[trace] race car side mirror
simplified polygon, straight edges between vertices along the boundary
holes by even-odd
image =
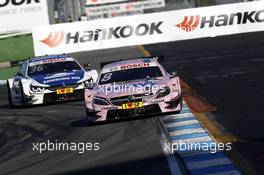
[[[18,72],[13,75],[15,76],[23,76],[22,73]]]
[[[88,89],[93,90],[94,84],[94,83],[90,84],[85,88]]]
[[[91,64],[90,63],[86,63],[85,62],[84,67],[86,71],[90,71],[91,69]]]
[[[172,72],[170,77],[172,78],[180,76],[179,75],[179,73],[177,72]]]

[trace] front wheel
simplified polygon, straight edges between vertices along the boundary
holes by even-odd
[[[178,107],[180,104],[180,109],[176,111],[175,110],[175,114],[179,114],[182,110],[183,106],[183,101],[181,96],[179,99],[174,102],[173,101],[173,106]]]
[[[28,106],[25,96],[23,87],[21,81],[20,83],[20,91],[21,95],[20,93],[21,97],[21,103],[22,107],[27,107]]]
[[[180,99],[179,103],[180,107],[180,110],[176,112],[179,113],[182,111],[183,105],[183,101],[181,96]]]
[[[91,126],[95,124],[96,122],[93,121],[89,118],[92,117],[96,116],[95,112],[90,110],[85,107],[86,111],[86,115],[85,119],[87,122],[89,127],[90,126]]]
[[[10,85],[8,81],[7,82],[8,96],[8,102],[10,107],[13,107],[14,106],[12,97]]]

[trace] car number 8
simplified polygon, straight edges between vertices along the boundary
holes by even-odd
[[[109,81],[111,79],[112,73],[108,73],[106,74],[105,74],[101,80],[103,82]]]

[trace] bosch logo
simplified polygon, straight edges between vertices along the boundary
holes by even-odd
[[[4,7],[10,4],[15,5],[13,6],[18,6],[24,4],[30,4],[34,2],[36,3],[40,3],[40,0],[1,0],[0,3],[0,7]]]
[[[119,68],[121,68],[121,70],[126,69],[137,68],[144,67],[148,67],[151,65],[149,63],[139,64],[141,63],[137,64],[133,64],[123,65]]]

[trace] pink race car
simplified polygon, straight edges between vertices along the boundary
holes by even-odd
[[[104,65],[98,78],[94,85],[85,89],[85,94],[86,112],[88,121],[93,122],[111,120],[122,118],[136,117],[161,113],[176,112],[180,112],[182,108],[181,92],[179,76],[175,73],[169,74],[159,62],[159,57],[142,57],[144,58],[131,59],[113,62]]]

